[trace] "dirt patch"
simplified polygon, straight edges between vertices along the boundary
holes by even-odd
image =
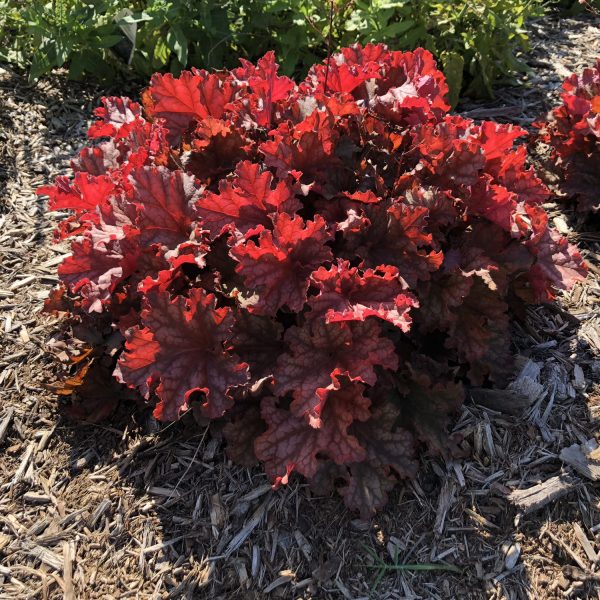
[[[52,244],[52,221],[34,189],[67,170],[69,160],[82,144],[98,90],[68,82],[62,73],[31,87],[22,77],[8,70],[0,73],[0,454],[0,598],[489,598],[599,598],[600,485],[560,457],[564,449],[597,437],[600,414],[600,236],[597,231],[574,232],[569,206],[548,204],[556,224],[581,245],[591,266],[591,277],[552,307],[531,308],[524,322],[515,324],[515,351],[523,368],[517,390],[467,402],[454,428],[472,448],[467,459],[450,463],[424,456],[418,479],[395,491],[386,510],[367,523],[345,510],[341,499],[314,497],[300,480],[274,493],[261,471],[236,467],[223,456],[220,441],[188,420],[161,428],[147,413],[124,405],[109,425],[75,425],[67,419],[42,384],[57,378],[57,367],[44,348],[47,338],[59,325],[55,319],[40,314],[42,303],[56,279],[55,270],[67,248]],[[556,99],[560,82],[571,70],[592,62],[600,52],[600,33],[589,17],[559,21],[547,19],[535,26],[533,70],[524,80],[525,89],[505,89],[493,103],[462,106],[471,116],[530,124]],[[508,415],[511,399],[526,395],[531,403],[527,410]],[[537,487],[538,501],[547,503],[534,511],[519,491]]]

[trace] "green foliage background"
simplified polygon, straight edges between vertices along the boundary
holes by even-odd
[[[412,49],[421,45],[431,50],[440,61],[450,83],[454,103],[461,90],[473,96],[491,96],[493,85],[526,68],[518,55],[527,49],[526,18],[544,14],[541,0],[333,0],[333,25],[329,31],[331,1],[325,0],[0,0],[0,29],[3,41],[0,58],[28,70],[33,80],[55,68],[67,64],[71,78],[80,79],[87,74],[110,81],[120,75],[137,76],[145,80],[154,71],[165,70],[177,73],[185,66],[215,68],[236,66],[239,56],[254,60],[269,50],[274,49],[285,74],[300,76],[316,61],[326,57],[330,37],[332,50],[357,42],[385,42],[395,49]]]

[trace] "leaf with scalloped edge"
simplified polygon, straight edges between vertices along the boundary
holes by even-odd
[[[74,240],[71,246],[72,253],[63,262],[58,269],[59,276],[72,292],[80,294],[83,298],[82,305],[88,312],[102,312],[104,305],[108,303],[118,283],[131,274],[136,267],[139,249],[136,244],[126,240],[114,240],[98,245],[93,245],[91,240],[84,238],[80,240]]]
[[[258,301],[248,309],[257,314],[273,314],[285,305],[292,312],[300,311],[306,300],[310,273],[323,262],[331,259],[332,255],[331,248],[325,244],[332,238],[324,220],[318,215],[311,221],[305,221],[299,216],[290,217],[287,213],[281,213],[275,218],[273,231],[263,229],[258,239],[258,244],[251,240],[233,246],[229,254],[239,263],[235,269],[243,278],[247,288],[258,295]]]
[[[200,411],[202,415],[211,418],[220,417],[233,403],[230,393],[231,387],[244,385],[248,378],[248,366],[224,347],[224,342],[230,337],[233,319],[230,308],[215,308],[215,296],[198,289],[191,289],[188,300],[180,296],[172,300],[167,292],[149,294],[147,301],[141,316],[142,325],[127,332],[125,350],[119,360],[115,375],[122,382],[139,389],[148,400],[154,390],[158,399],[154,414],[156,418],[162,420],[174,420],[188,408],[191,395],[200,391],[204,397]]]
[[[354,436],[348,433],[349,426],[355,421],[363,421],[369,418],[370,414],[369,410],[370,400],[363,395],[364,386],[343,381],[340,388],[330,392],[323,410],[319,427],[311,427],[306,420],[278,407],[276,398],[267,398],[262,401],[261,415],[268,425],[268,430],[256,440],[255,449],[257,457],[264,462],[267,474],[272,481],[280,481],[293,470],[310,478],[317,472],[320,460],[328,458],[339,464],[345,464],[364,460],[365,451]]]
[[[419,439],[426,444],[430,451],[440,454],[447,459],[458,453],[458,447],[454,439],[450,437],[448,432],[451,416],[458,411],[464,400],[464,390],[461,383],[443,382],[436,383],[427,375],[417,371],[411,370],[406,392],[399,399],[401,425],[414,431]]]
[[[99,118],[88,130],[88,134],[89,138],[110,137],[114,136],[123,125],[132,121],[141,116],[141,106],[136,102],[131,101],[128,97],[104,97],[100,100],[104,106],[94,109],[95,116]]]
[[[280,356],[275,369],[275,392],[281,396],[289,391],[293,392],[292,412],[299,417],[307,416],[310,423],[318,425],[323,407],[331,390],[339,389],[339,377],[344,376],[352,380],[372,385],[377,381],[374,366],[395,370],[398,366],[398,359],[392,342],[381,335],[381,328],[378,322],[374,320],[325,324],[323,320],[316,319],[300,327],[290,327],[285,334],[284,339],[290,350]]]
[[[146,167],[132,171],[130,176],[135,192],[133,202],[137,209],[136,223],[140,233],[140,243],[144,246],[155,244],[172,247],[189,240],[196,215],[195,203],[201,194],[201,189],[191,176],[181,171],[171,171],[164,167]]]
[[[194,72],[184,71],[177,78],[170,74],[156,74],[152,77],[151,84],[143,98],[144,108],[151,117],[164,119],[169,130],[169,138],[172,144],[178,143],[183,133],[190,129],[194,120],[200,120],[210,116],[220,118],[224,115],[226,104],[232,100],[234,93],[233,85],[218,74],[210,74],[205,71],[194,70]]]
[[[380,265],[392,265],[397,267],[401,277],[407,281],[410,287],[414,287],[418,281],[429,279],[430,273],[439,269],[443,259],[443,251],[431,249],[433,239],[427,224],[429,212],[426,207],[411,205],[398,201],[387,204],[382,203],[368,206],[364,211],[367,221],[365,227],[353,232],[349,231],[346,236],[346,246],[343,253],[349,257],[360,256],[365,262],[366,266],[374,268]]]
[[[361,274],[356,266],[351,268],[348,261],[340,261],[337,265],[333,265],[328,269],[321,267],[312,273],[311,280],[320,291],[319,295],[310,297],[308,303],[311,309],[310,318],[324,316],[328,323],[344,321],[363,321],[369,317],[376,317],[389,322],[398,327],[405,333],[409,331],[412,320],[409,313],[412,308],[418,306],[418,302],[412,294],[405,292],[405,285],[395,267],[381,266],[376,269],[367,269]]]
[[[274,226],[269,215],[280,212],[285,212],[293,215],[301,206],[295,195],[293,188],[287,181],[281,181],[273,187],[273,175],[268,171],[261,171],[260,166],[244,160],[237,165],[234,178],[230,180],[221,180],[218,194],[208,191],[198,201],[197,210],[202,222],[202,227],[209,231],[212,240],[230,229],[234,229],[245,235],[261,226],[269,228]]]

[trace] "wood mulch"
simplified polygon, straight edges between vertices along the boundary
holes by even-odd
[[[56,267],[67,250],[52,243],[53,219],[35,195],[36,187],[67,171],[69,159],[85,141],[85,133],[98,90],[67,81],[61,72],[34,86],[6,68],[0,74],[0,599],[45,598],[323,598],[327,599],[510,598],[600,598],[600,452],[597,446],[600,415],[600,232],[578,222],[564,203],[548,205],[556,226],[580,244],[592,269],[589,280],[561,298],[556,306],[531,308],[524,326],[515,324],[515,348],[521,370],[508,391],[479,394],[466,404],[454,427],[473,449],[467,459],[449,463],[423,456],[419,478],[394,492],[388,508],[369,522],[360,521],[336,498],[314,498],[300,480],[274,493],[260,469],[237,468],[224,457],[219,439],[187,421],[161,428],[147,414],[123,405],[109,424],[87,425],[70,421],[43,385],[61,375],[46,347],[60,323],[40,313],[44,297],[57,280]],[[600,56],[600,31],[591,18],[560,20],[547,18],[535,25],[532,71],[519,89],[503,90],[492,103],[463,105],[473,117],[506,120],[529,126],[557,97],[559,84],[567,74]],[[401,565],[435,563],[440,569],[421,571]],[[442,570],[447,564],[457,566],[459,572]]]

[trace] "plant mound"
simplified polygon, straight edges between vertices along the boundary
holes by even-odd
[[[418,444],[448,456],[460,441],[448,435],[449,416],[463,403],[465,385],[504,384],[512,373],[508,307],[553,300],[556,289],[567,289],[587,272],[578,251],[553,229],[541,204],[549,193],[526,163],[525,148],[512,145],[525,132],[516,127],[449,116],[445,80],[428,51],[392,52],[382,45],[356,46],[314,66],[301,84],[278,75],[273,53],[227,72],[190,71],[179,77],[155,74],[139,105],[126,98],[105,98],[88,135],[106,140],[83,150],[73,164],[74,174],[40,190],[50,197],[49,209],[66,212],[56,235],[71,238],[72,253],[58,268],[64,287],[50,298],[49,308],[69,305],[77,335],[96,337],[95,345],[114,361],[114,376],[153,404],[155,418],[170,422],[192,408],[200,418],[224,420],[229,456],[247,465],[257,458],[275,484],[286,483],[292,471],[302,474],[320,494],[336,487],[350,507],[367,516],[383,505],[396,479],[415,475]]]
[[[573,74],[565,80],[561,96],[563,104],[549,113],[547,122],[541,124],[541,140],[550,145],[552,162],[561,179],[560,187],[566,193],[577,200],[577,211],[584,213],[599,213],[600,206],[600,58],[594,67],[584,69],[581,75]]]

